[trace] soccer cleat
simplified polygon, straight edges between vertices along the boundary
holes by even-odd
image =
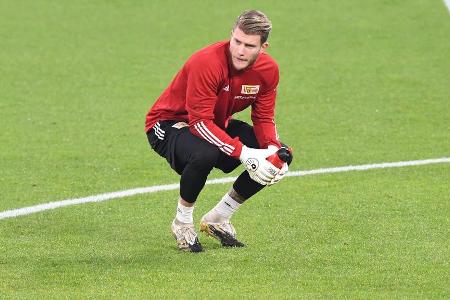
[[[172,222],[171,229],[172,233],[177,242],[179,249],[188,252],[202,252],[203,250],[202,246],[198,239],[198,236],[196,232],[193,224],[187,224],[181,223],[175,220]]]
[[[212,223],[206,222],[203,217],[200,224],[200,230],[206,234],[215,238],[220,241],[222,246],[229,247],[244,247],[245,245],[241,242],[236,239],[236,232],[233,225],[229,222],[217,223]]]

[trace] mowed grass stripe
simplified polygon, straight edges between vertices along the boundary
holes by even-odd
[[[92,202],[99,202],[141,194],[152,193],[163,191],[175,190],[179,188],[179,184],[169,184],[165,185],[159,185],[148,187],[131,189],[127,190],[101,194],[80,198],[63,200],[16,209],[0,212],[0,219],[16,217],[35,213],[56,208]],[[377,169],[401,167],[445,163],[450,163],[450,158],[441,158],[420,160],[370,164],[352,166],[348,166],[328,168],[322,168],[313,170],[288,172],[287,176],[304,176],[318,174],[334,173],[354,171],[360,171],[373,169]],[[212,179],[207,181],[206,185],[233,182],[237,177],[224,177],[226,178]]]

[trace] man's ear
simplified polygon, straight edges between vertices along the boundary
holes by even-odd
[[[270,43],[266,42],[262,44],[261,47],[261,52],[264,52],[266,48],[267,49],[269,46],[269,44]]]

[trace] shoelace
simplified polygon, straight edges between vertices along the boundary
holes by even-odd
[[[230,222],[223,222],[225,223],[221,223],[219,226],[222,230],[228,233],[232,236],[234,237],[236,236],[236,232],[233,226]]]
[[[181,227],[181,228],[177,230],[179,234],[179,236],[184,238],[184,239],[188,244],[192,245],[195,243],[197,236],[197,235],[194,229],[190,227]]]

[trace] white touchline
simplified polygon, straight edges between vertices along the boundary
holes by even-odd
[[[444,0],[445,5],[446,3],[447,8],[449,11],[450,13],[450,0]]]
[[[127,190],[101,194],[80,198],[70,199],[53,202],[15,209],[0,212],[0,219],[10,218],[25,215],[31,214],[47,210],[54,209],[61,207],[75,205],[84,203],[99,202],[141,194],[152,193],[163,191],[175,190],[179,188],[179,184],[169,184],[167,185],[162,185],[140,188],[131,189]],[[353,171],[360,171],[372,169],[377,169],[424,165],[446,163],[450,163],[450,158],[443,158],[408,161],[371,164],[327,168],[323,168],[312,170],[287,172],[289,173],[285,176],[304,176],[318,174],[333,173]],[[217,184],[233,182],[237,177],[228,177],[223,178],[207,180],[206,184]]]

